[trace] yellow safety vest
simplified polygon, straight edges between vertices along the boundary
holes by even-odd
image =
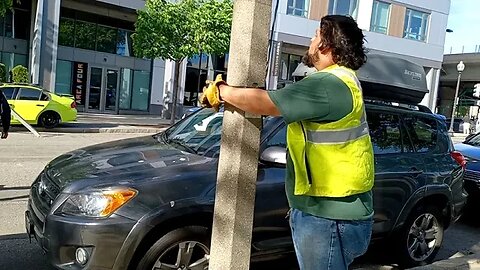
[[[318,123],[307,121],[295,122],[288,125],[287,130],[287,146],[294,165],[295,175],[295,184],[294,195],[302,195],[332,197],[343,197],[368,191],[372,188],[374,181],[374,155],[367,124],[361,86],[353,70],[338,65],[334,65],[321,71],[330,73],[341,79],[350,89],[353,99],[353,110],[347,115],[338,121],[326,123]]]

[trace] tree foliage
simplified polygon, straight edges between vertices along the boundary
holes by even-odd
[[[163,0],[147,0],[145,9],[138,11],[138,16],[135,26],[135,32],[132,36],[134,52],[137,57],[158,58],[176,61],[174,82],[174,90],[172,104],[172,124],[174,121],[178,94],[179,68],[182,61],[195,55],[202,53],[222,55],[226,53],[229,48],[231,27],[233,14],[233,5],[231,0],[181,0],[174,2]]]
[[[231,0],[181,0],[175,3],[164,0],[147,0],[146,9],[138,11],[138,18],[135,25],[136,31],[132,36],[134,49],[137,55],[142,57],[167,59],[177,61],[190,57],[201,52],[211,54],[224,54],[228,51],[230,39],[230,35],[233,12],[233,6]]]
[[[29,81],[29,73],[27,68],[21,65],[17,65],[11,70],[12,74],[12,81],[16,83],[28,83]]]
[[[12,7],[13,1],[14,0],[0,0],[0,17],[4,17],[5,13]]]

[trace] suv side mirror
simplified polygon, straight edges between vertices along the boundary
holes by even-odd
[[[260,161],[266,164],[271,165],[278,167],[285,167],[286,163],[286,150],[284,147],[272,146],[273,147],[269,147],[263,151],[260,157]]]

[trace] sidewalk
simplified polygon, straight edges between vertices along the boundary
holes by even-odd
[[[47,129],[37,126],[33,126],[38,132],[73,133],[157,133],[165,129],[170,126],[170,119],[164,119],[159,116],[151,115],[122,115],[102,114],[82,113],[78,113],[77,121],[72,123],[64,123],[53,129]],[[21,125],[16,125],[11,127],[11,132],[24,131],[29,131]]]
[[[477,253],[469,255],[463,257],[453,258],[435,262],[429,265],[424,266],[420,267],[411,268],[411,270],[442,270],[446,269],[465,270],[480,270],[480,253]]]

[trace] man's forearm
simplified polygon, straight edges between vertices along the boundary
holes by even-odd
[[[226,85],[220,85],[220,95],[223,100],[228,103],[244,111],[260,115],[264,115],[279,116],[280,112],[268,95],[267,91],[261,89],[253,88],[237,88]]]

